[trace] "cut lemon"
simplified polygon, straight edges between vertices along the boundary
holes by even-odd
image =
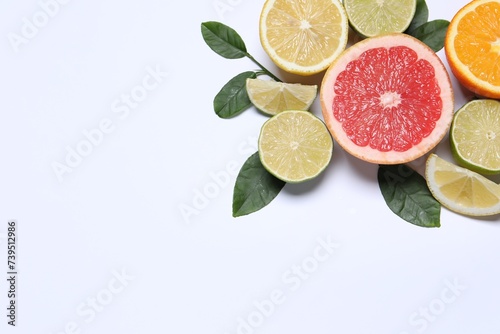
[[[307,85],[287,83],[278,82],[273,80],[251,79],[247,79],[246,86],[247,92],[250,100],[256,108],[269,115],[273,115],[285,110],[308,110],[315,99],[317,95],[317,85]]]
[[[435,154],[431,154],[427,160],[425,173],[428,186],[432,194],[442,205],[455,212],[466,215],[473,216],[486,216],[500,213],[500,185],[497,184],[481,175],[470,170],[453,164],[439,157]]]
[[[476,0],[470,2],[457,12],[450,22],[445,39],[445,52],[448,62],[453,73],[462,85],[479,96],[496,99],[500,98],[500,0]]]
[[[325,70],[340,53],[346,48],[348,37],[348,20],[344,8],[339,0],[303,0],[299,1],[283,0],[267,0],[263,7],[260,18],[259,30],[261,43],[265,51],[276,65],[287,72],[302,75],[311,75]]]
[[[367,37],[371,37],[389,33],[404,32],[409,26],[415,14],[416,8],[416,0],[345,0],[343,1],[351,27],[361,35]]]
[[[279,113],[267,120],[262,127],[258,142],[259,156],[264,167],[272,174],[285,182],[296,183],[312,179],[320,174],[330,162],[333,149],[333,141],[324,123],[310,112],[294,110],[288,110]]]
[[[482,99],[470,101],[455,113],[450,132],[450,142],[452,153],[457,162],[464,167],[483,174],[500,174],[500,102],[495,100]]]

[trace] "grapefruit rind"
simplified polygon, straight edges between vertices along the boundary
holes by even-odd
[[[482,80],[473,74],[469,67],[462,62],[455,51],[455,36],[457,35],[459,22],[468,14],[484,4],[493,3],[500,4],[500,1],[496,0],[476,0],[470,2],[459,10],[451,20],[446,34],[444,47],[445,55],[448,61],[452,73],[463,86],[479,97],[487,98],[500,99],[500,86],[494,85],[486,81]],[[497,46],[500,50],[499,44],[500,38],[500,34],[497,38]],[[478,30],[480,30],[481,26],[478,26]]]
[[[402,33],[393,33],[364,39],[344,51],[332,64],[326,72],[321,85],[320,98],[324,120],[334,139],[350,154],[360,159],[371,163],[384,164],[399,164],[413,161],[429,152],[442,140],[449,130],[452,121],[454,109],[454,97],[449,75],[441,60],[432,49],[415,38]],[[441,117],[436,123],[434,130],[418,144],[403,152],[390,151],[384,152],[373,149],[369,146],[358,146],[350,139],[342,128],[342,124],[333,116],[332,104],[336,94],[333,88],[338,75],[345,70],[347,64],[356,59],[364,52],[371,49],[382,47],[389,48],[397,46],[406,46],[417,52],[419,59],[423,57],[431,64],[435,71],[435,77],[441,90],[440,95],[442,102]]]

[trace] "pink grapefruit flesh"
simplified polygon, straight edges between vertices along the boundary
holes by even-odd
[[[408,162],[416,159],[429,152],[442,140],[451,125],[454,109],[454,98],[449,76],[442,62],[434,51],[418,40],[408,35],[399,33],[368,38],[348,48],[334,61],[325,74],[321,87],[320,96],[324,120],[333,137],[349,153],[368,162],[382,164],[395,164]]]

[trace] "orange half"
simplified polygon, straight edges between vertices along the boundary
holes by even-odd
[[[453,73],[459,82],[465,87],[479,96],[500,99],[500,0],[475,0],[466,5],[457,12],[450,23],[445,40],[445,51],[448,62]]]

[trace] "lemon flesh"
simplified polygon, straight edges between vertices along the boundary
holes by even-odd
[[[473,216],[485,216],[494,215],[500,213],[500,185],[499,185],[483,176],[470,170],[451,163],[439,157],[435,154],[431,154],[427,160],[425,173],[427,183],[432,194],[442,205],[455,212],[466,215]]]
[[[266,0],[260,15],[259,31],[261,43],[265,51],[276,65],[287,72],[302,75],[310,75],[324,71],[346,47],[348,38],[348,19],[343,6],[339,0],[304,0],[300,1],[280,0]]]

